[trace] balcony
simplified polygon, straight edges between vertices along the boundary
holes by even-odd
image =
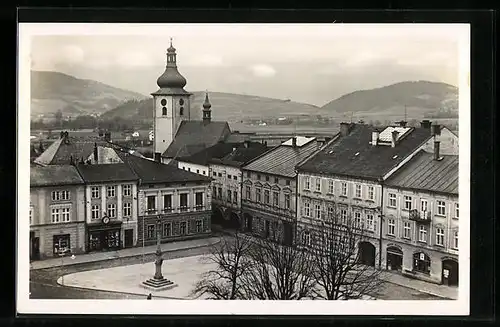
[[[416,209],[413,209],[409,211],[409,219],[417,222],[424,223],[430,223],[432,219],[431,216],[431,212],[429,211],[422,211],[422,212]]]

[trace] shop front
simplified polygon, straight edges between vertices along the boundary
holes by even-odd
[[[110,221],[109,218],[106,217],[101,220],[101,222],[96,224],[88,225],[88,252],[97,251],[101,251],[114,250],[122,248],[121,239],[121,230],[122,222],[117,220]]]

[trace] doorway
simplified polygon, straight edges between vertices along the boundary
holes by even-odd
[[[393,270],[400,271],[402,270],[403,254],[402,250],[396,247],[391,246],[387,248],[387,270]]]
[[[132,247],[133,245],[133,229],[126,229],[124,235],[124,242],[125,247]]]
[[[291,223],[287,222],[285,222],[283,223],[284,233],[284,245],[286,245],[291,246],[293,242],[293,229]]]
[[[446,259],[442,261],[442,282],[444,285],[453,286],[458,286],[458,262],[454,260],[450,259]]]
[[[265,238],[268,238],[270,233],[270,222],[269,220],[265,220]]]
[[[35,233],[34,232],[30,232],[30,260],[40,260],[39,237],[35,237]]]
[[[360,250],[359,257],[360,263],[369,266],[375,266],[375,248],[371,243],[367,242],[360,242],[359,245],[359,252]]]
[[[248,214],[245,214],[246,227],[246,231],[248,232],[252,232],[252,216]]]

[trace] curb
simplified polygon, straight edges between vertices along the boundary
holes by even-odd
[[[438,297],[447,300],[456,300],[458,299],[451,298],[437,293],[425,290],[420,289],[415,287],[413,287],[399,283],[394,282],[389,280],[385,280],[385,282],[404,287],[423,293]]]
[[[126,256],[119,256],[111,257],[103,259],[93,260],[77,263],[65,264],[64,267],[76,266],[79,265],[91,263],[96,263],[106,261],[114,260],[139,256],[143,256],[142,252],[141,254],[137,254]],[[176,251],[194,249],[209,246],[211,246],[220,243],[220,238],[218,238],[215,242],[207,244],[199,245],[194,246],[190,247],[171,249],[163,251],[162,253],[168,252],[172,252]],[[33,271],[37,270],[50,269],[56,267],[60,267],[60,265],[55,265],[51,266],[38,268],[32,268],[29,270]],[[144,255],[150,255],[155,253],[156,252],[152,252],[148,253],[144,253]]]

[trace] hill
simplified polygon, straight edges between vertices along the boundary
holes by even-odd
[[[345,116],[352,113],[355,117],[369,118],[378,117],[402,117],[405,113],[405,105],[408,118],[420,119],[425,117],[454,118],[458,117],[458,88],[449,84],[424,81],[406,81],[375,89],[356,91],[342,96],[324,105],[321,109],[321,114],[332,116]]]
[[[319,107],[313,105],[295,102],[285,99],[281,100],[277,99],[255,96],[216,92],[210,92],[209,96],[212,107],[212,116],[214,120],[233,121],[239,121],[243,119],[279,117],[283,115],[315,114],[319,112]],[[102,115],[103,118],[122,117],[137,119],[152,119],[153,115],[153,100],[152,98],[140,101],[129,101],[109,111]],[[205,95],[205,92],[193,92],[191,107],[191,114],[197,115],[201,118],[201,110]]]
[[[72,76],[57,72],[45,71],[31,71],[31,116],[35,117],[41,114],[49,116],[61,110],[64,116],[77,116],[83,114],[91,114],[95,113],[100,114],[110,109],[114,108],[128,99],[145,99],[144,95],[134,92],[113,87],[93,80],[79,79]]]

